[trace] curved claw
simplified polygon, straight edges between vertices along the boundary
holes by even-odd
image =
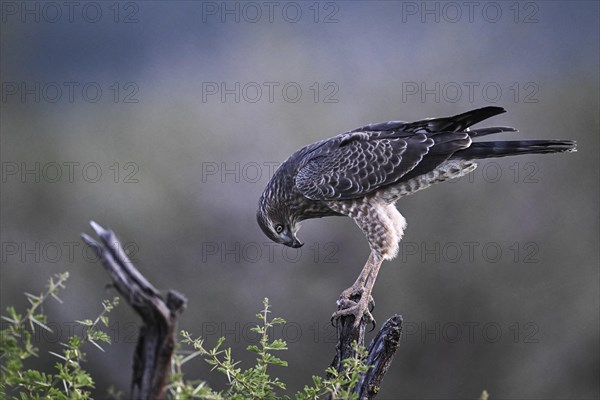
[[[369,313],[373,314],[372,313],[375,307],[375,303],[374,299],[370,296],[369,303]],[[371,325],[371,329],[368,331],[370,332],[374,331],[377,325],[375,320],[371,315],[371,321],[370,319]]]
[[[370,330],[369,329],[369,333],[375,330],[376,326],[377,326],[376,322],[374,318],[371,318],[371,326],[372,326]]]

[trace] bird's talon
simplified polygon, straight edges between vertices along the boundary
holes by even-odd
[[[354,299],[358,300],[361,298],[364,291],[364,287],[359,286],[355,286],[353,285],[342,292],[339,299],[354,301],[355,303]]]
[[[338,300],[338,305],[340,309],[333,314],[331,320],[333,325],[333,320],[337,320],[341,317],[350,315],[354,316],[354,327],[358,327],[363,319],[368,322],[372,322],[375,326],[375,321],[369,309],[369,304],[372,303],[372,298],[370,298],[371,301],[367,303],[361,299],[360,301],[356,302],[349,300],[342,299]]]
[[[358,303],[354,301],[347,298],[344,298],[340,297],[336,302],[337,306],[338,304],[338,309],[343,310],[343,309],[347,309],[353,307]]]

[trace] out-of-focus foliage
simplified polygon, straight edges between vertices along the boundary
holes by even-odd
[[[3,394],[16,398],[43,399],[47,398],[58,399],[90,399],[91,391],[95,386],[92,377],[81,365],[85,360],[85,354],[82,350],[82,346],[87,343],[91,344],[103,351],[99,343],[102,342],[110,344],[110,336],[98,326],[108,327],[109,323],[107,315],[118,303],[118,298],[103,301],[103,311],[93,320],[76,321],[83,329],[84,334],[80,337],[76,335],[70,336],[66,343],[61,343],[63,350],[59,353],[49,352],[59,360],[54,365],[54,373],[49,373],[25,367],[25,362],[30,362],[30,358],[40,357],[40,352],[33,339],[37,329],[53,332],[46,324],[48,317],[40,310],[46,301],[51,297],[61,302],[57,292],[65,288],[65,283],[69,276],[69,273],[61,273],[50,279],[47,285],[47,290],[39,295],[26,294],[29,305],[24,315],[18,314],[13,306],[7,308],[7,315],[1,317],[7,326],[0,331],[0,359],[2,363],[2,378],[0,383]]]
[[[56,373],[52,374],[34,369],[24,369],[24,362],[32,357],[40,357],[39,350],[31,340],[37,328],[52,331],[45,323],[48,317],[39,310],[50,297],[62,302],[58,296],[59,289],[64,289],[69,273],[62,273],[49,280],[46,291],[38,295],[26,294],[30,305],[23,316],[18,314],[12,306],[7,308],[7,316],[1,316],[8,326],[0,332],[0,359],[2,363],[2,376],[0,380],[0,396],[27,399],[90,399],[94,383],[92,376],[84,370],[82,364],[85,360],[85,354],[81,349],[83,344],[89,343],[104,351],[98,342],[111,343],[110,338],[105,331],[99,329],[98,325],[109,326],[107,314],[119,303],[118,298],[103,301],[103,312],[94,320],[75,321],[85,329],[82,338],[73,334],[66,343],[61,343],[64,348],[61,355],[51,351],[49,353],[60,360],[55,365]],[[269,318],[270,306],[267,298],[264,298],[262,311],[256,316],[261,322],[251,329],[260,336],[259,346],[249,345],[246,350],[257,354],[256,365],[244,370],[232,357],[231,348],[221,349],[226,338],[221,337],[212,349],[206,349],[201,338],[193,339],[190,333],[182,331],[182,344],[194,346],[195,351],[185,356],[181,353],[174,356],[168,389],[169,399],[220,399],[241,400],[250,399],[265,400],[290,399],[289,395],[278,395],[275,391],[285,391],[286,385],[280,379],[267,373],[268,366],[288,366],[287,362],[276,356],[272,352],[287,350],[287,344],[281,339],[271,340],[269,335],[274,326],[285,324],[285,320],[279,317]],[[355,345],[355,356],[344,360],[341,373],[330,367],[326,370],[327,378],[312,376],[313,386],[307,386],[294,397],[298,400],[313,400],[326,396],[332,399],[352,400],[359,398],[352,390],[358,382],[361,374],[369,370],[365,363],[367,354],[365,348]],[[227,377],[229,389],[223,393],[213,392],[204,381],[185,381],[182,366],[197,356],[203,356],[208,364]],[[106,393],[112,398],[121,398],[123,394],[111,387]]]

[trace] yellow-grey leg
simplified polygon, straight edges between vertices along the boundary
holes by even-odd
[[[383,260],[372,251],[368,260],[355,283],[350,287],[342,292],[338,304],[341,308],[333,314],[332,319],[336,319],[344,316],[353,315],[355,318],[354,325],[358,326],[363,318],[365,318],[374,323],[374,319],[369,310],[369,305],[372,301],[371,293],[378,273]]]

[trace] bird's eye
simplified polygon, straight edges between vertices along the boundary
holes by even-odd
[[[278,223],[275,227],[276,234],[277,233],[281,233],[283,230],[283,225],[279,224]]]

